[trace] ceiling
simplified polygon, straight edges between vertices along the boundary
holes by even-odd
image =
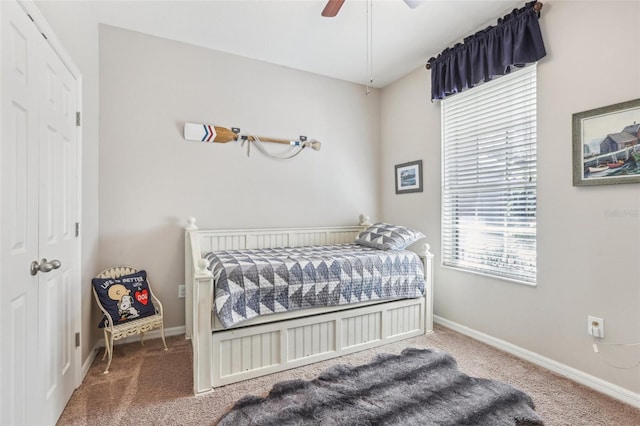
[[[367,61],[367,0],[346,0],[337,16],[333,18],[321,17],[326,0],[311,0],[159,1],[148,0],[144,1],[92,1],[91,6],[98,22],[213,49],[365,85],[369,80]],[[371,52],[373,87],[383,87],[425,64],[429,58],[467,35],[495,22],[497,18],[524,4],[524,0],[426,0],[417,8],[411,9],[401,0],[372,0]]]

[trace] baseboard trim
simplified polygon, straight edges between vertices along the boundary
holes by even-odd
[[[82,365],[81,378],[80,384],[81,383],[82,383],[95,359],[100,348],[101,347],[100,342],[96,342],[89,355]]]
[[[640,394],[631,391],[556,361],[510,343],[438,316],[434,316],[434,322],[438,324],[497,348],[542,367],[559,374],[572,380],[604,394],[640,409]]]

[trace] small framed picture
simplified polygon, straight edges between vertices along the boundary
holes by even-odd
[[[398,194],[416,192],[423,192],[422,177],[422,160],[418,160],[401,164],[395,165],[395,180],[396,188],[395,193]]]
[[[629,183],[640,183],[640,99],[634,100],[573,114],[573,186],[599,185]]]

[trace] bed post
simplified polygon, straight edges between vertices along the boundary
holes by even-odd
[[[368,216],[363,213],[359,215],[359,227],[360,225],[362,231],[364,231],[372,224],[368,221],[370,220],[369,216]]]
[[[213,273],[208,270],[209,262],[207,259],[200,258],[197,263],[192,296],[193,307],[192,320],[195,332],[192,335],[192,341],[194,373],[194,394],[201,394],[211,391],[213,387],[213,366],[212,328],[213,278]]]
[[[422,250],[419,255],[422,259],[424,265],[425,279],[425,310],[426,312],[425,333],[433,333],[433,314],[434,316],[433,307],[434,297],[433,292],[434,288],[433,281],[433,261],[434,255],[430,251],[430,245],[425,243]]]
[[[194,257],[193,249],[194,243],[194,239],[197,245],[197,235],[194,234],[198,229],[195,218],[189,216],[185,230],[185,305],[185,338],[190,339],[193,331],[192,314],[192,290],[194,285],[193,280],[195,271],[194,267],[197,261]],[[198,259],[200,254],[198,252]]]
[[[212,372],[212,329],[213,277],[212,272],[208,270],[209,264],[208,260],[201,258],[201,251],[195,218],[190,217],[185,231],[185,316],[186,338],[191,338],[193,355],[193,374],[194,394],[201,394],[212,390],[213,383]]]

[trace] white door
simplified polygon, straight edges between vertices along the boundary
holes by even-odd
[[[76,251],[77,245],[75,225],[77,215],[76,184],[77,180],[76,81],[50,46],[46,43],[41,43],[43,47],[40,56],[44,73],[44,90],[40,99],[40,136],[38,153],[39,163],[39,255],[37,260],[60,261],[60,267],[49,272],[38,272],[39,351],[45,401],[44,420],[57,420],[75,388],[75,375],[74,364],[76,327],[74,313],[76,296],[79,289],[76,272]]]
[[[71,302],[80,290],[76,265],[77,243],[75,228],[77,213],[77,133],[75,125],[77,82],[19,5],[14,2],[1,1],[1,105],[0,194],[3,200],[0,215],[0,333],[0,367],[1,387],[0,424],[55,424],[76,385],[77,352],[75,348],[76,308]],[[33,261],[39,269],[31,271]]]

